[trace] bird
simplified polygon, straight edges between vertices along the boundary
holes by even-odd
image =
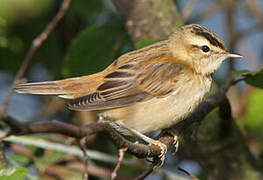
[[[19,93],[49,95],[55,95],[70,100],[68,105],[69,109],[79,111],[95,111],[99,120],[107,120],[127,129],[130,132],[140,137],[148,143],[157,145],[161,148],[162,152],[160,156],[163,159],[168,148],[159,141],[149,138],[144,134],[167,128],[178,123],[189,115],[202,101],[204,97],[210,90],[212,82],[212,75],[220,66],[225,59],[230,58],[242,58],[241,55],[230,53],[221,39],[213,32],[203,26],[196,24],[190,24],[179,28],[167,39],[137,50],[132,51],[122,55],[118,58],[103,71],[89,75],[53,81],[26,83],[16,85],[14,90]]]

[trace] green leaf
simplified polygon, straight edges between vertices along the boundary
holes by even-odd
[[[147,46],[155,43],[159,41],[157,40],[145,39],[147,40],[138,41],[140,42],[136,43],[136,49],[139,49]]]
[[[103,3],[102,0],[80,0],[76,1],[72,1],[72,2],[69,9],[68,14],[72,14],[82,18],[86,20],[90,20],[89,19],[92,15],[101,11],[102,11],[103,7]]]
[[[15,74],[18,70],[22,63],[33,39],[36,38],[50,20],[50,12],[52,15],[51,9],[53,8],[49,8],[49,10],[39,17],[35,17],[34,19],[30,20],[26,20],[25,22],[17,24],[13,27],[9,29],[1,29],[3,32],[3,34],[7,41],[6,47],[0,45],[0,70]],[[59,47],[59,42],[55,33],[53,32],[41,46],[33,57],[28,69],[36,64],[42,64],[47,67],[47,69],[51,72],[58,78],[59,75],[61,75],[60,69],[57,68],[61,66],[61,52]],[[2,34],[0,34],[0,37],[2,37]]]
[[[37,160],[36,164],[38,168],[41,172],[44,172],[47,167],[52,164],[56,162],[58,162],[62,160],[65,155],[65,153],[57,152],[59,151],[55,151],[53,152],[47,156],[44,156],[38,159],[38,162]]]
[[[263,69],[261,69],[261,71],[255,73],[251,73],[251,75],[247,75],[245,81],[249,84],[258,88],[263,88]]]
[[[114,49],[121,39],[126,35],[123,27],[121,23],[117,22],[118,23],[103,25],[105,26],[91,26],[87,28],[83,31],[75,38],[70,46],[68,51],[66,55],[66,60],[65,64],[63,68],[63,74],[67,76],[77,76],[90,74],[95,73],[102,70],[108,66],[112,61],[115,57],[116,53],[116,50]]]
[[[250,74],[251,72],[248,70],[243,70],[239,71],[232,71],[232,76],[234,77],[245,76]]]
[[[242,123],[244,123],[250,135],[258,137],[257,139],[261,141],[262,147],[263,145],[263,115],[262,111],[263,101],[263,90],[259,89],[253,91],[249,97],[249,99],[248,104],[246,108],[246,112],[244,116],[241,120]]]
[[[19,163],[19,165],[24,166],[30,165],[28,164],[31,162],[31,158],[22,154],[14,153],[15,154],[11,154],[10,157],[12,159],[17,163]]]
[[[1,169],[0,172],[0,179],[3,180],[21,180],[25,179],[26,176],[29,172],[29,170],[25,168],[19,167],[21,168],[15,168]]]
[[[244,78],[245,82],[249,84],[258,88],[263,88],[263,69],[262,67],[259,71],[255,72],[250,72],[246,70],[240,71],[235,71],[231,74],[235,77],[242,76],[244,76]]]

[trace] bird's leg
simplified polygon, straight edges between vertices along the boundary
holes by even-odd
[[[150,145],[154,145],[158,146],[161,150],[161,154],[159,156],[161,162],[159,166],[162,166],[164,162],[166,153],[167,153],[167,146],[163,143],[157,140],[155,140],[149,137],[134,129],[130,128],[123,123],[122,122],[118,122],[118,123],[121,127],[126,129],[130,132],[136,136],[140,138],[146,142]]]
[[[159,156],[160,161],[160,165],[158,166],[162,166],[164,162],[166,153],[167,153],[167,146],[163,143],[157,140],[155,140],[145,135],[138,131],[127,126],[123,123],[121,122],[116,123],[120,128],[125,129],[132,134],[140,138],[146,142],[150,145],[154,145],[158,146],[161,150],[161,154]],[[101,122],[105,122],[105,118],[101,115],[99,115],[99,120],[97,121]]]

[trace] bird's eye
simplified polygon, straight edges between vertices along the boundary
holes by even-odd
[[[201,47],[202,51],[206,53],[210,51],[210,48],[206,45],[204,45]]]

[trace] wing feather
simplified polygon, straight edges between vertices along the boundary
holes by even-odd
[[[185,65],[177,63],[171,62],[157,62],[155,61],[144,68],[140,63],[135,64],[137,65],[129,66],[124,65],[114,71],[104,76],[104,80],[102,84],[98,86],[97,91],[84,96],[74,100],[69,105],[69,109],[80,110],[97,110],[113,108],[125,106],[131,104],[138,102],[145,101],[155,97],[161,97],[169,95],[176,87],[176,83],[180,78],[179,76],[183,74]]]

